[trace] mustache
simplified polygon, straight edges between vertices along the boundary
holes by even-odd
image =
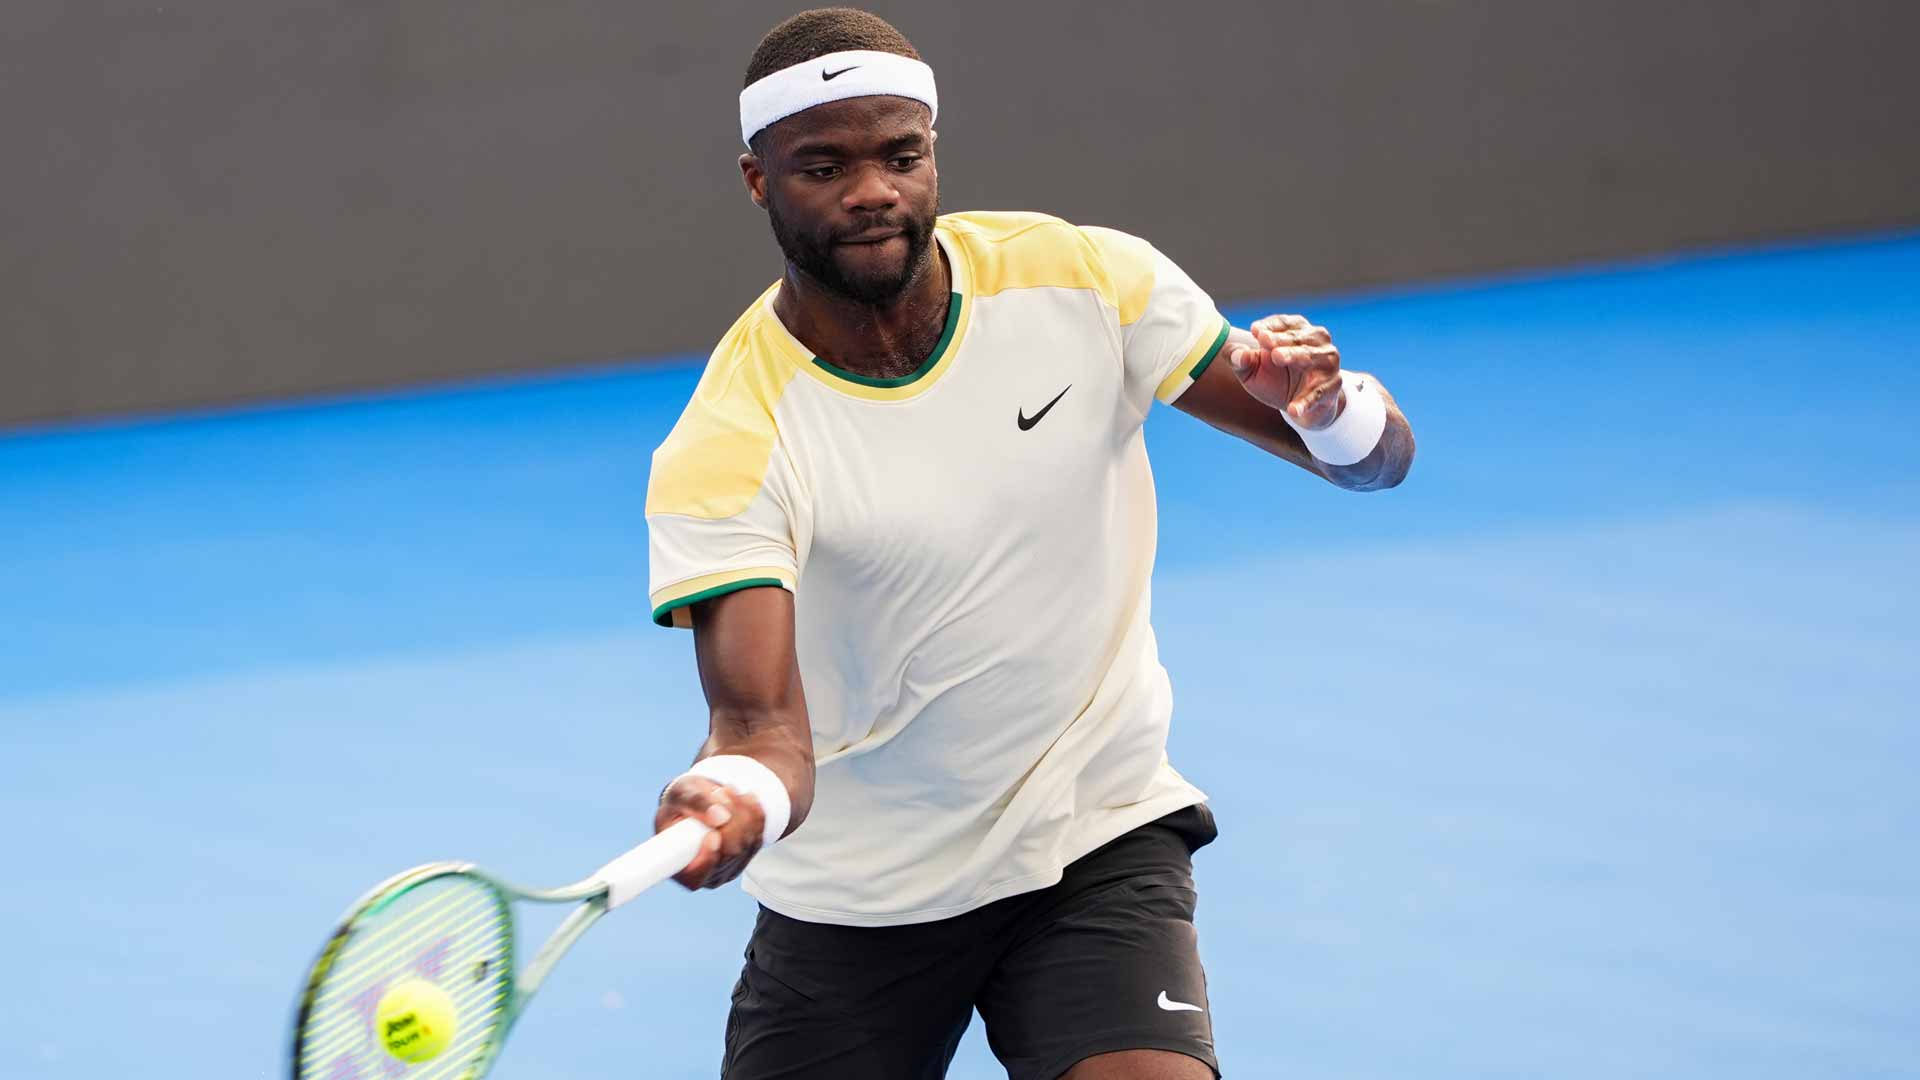
[[[861,219],[846,228],[834,232],[832,239],[837,241],[874,231],[895,229],[907,232],[913,231],[914,218],[899,216],[876,216],[871,218]]]

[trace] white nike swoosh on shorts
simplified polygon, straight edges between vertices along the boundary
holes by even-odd
[[[1162,989],[1157,999],[1158,1008],[1168,1011],[1205,1011],[1201,1006],[1170,1000],[1166,991]]]

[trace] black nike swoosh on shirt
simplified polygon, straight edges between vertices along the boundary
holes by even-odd
[[[821,75],[822,81],[829,81],[846,72],[857,69],[860,65],[855,65],[832,72],[822,71]]]
[[[1025,416],[1023,407],[1017,411],[1017,423],[1020,430],[1024,431],[1030,429],[1042,420],[1071,387],[1071,383],[1051,400],[1031,418]]]

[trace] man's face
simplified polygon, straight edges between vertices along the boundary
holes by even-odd
[[[863,304],[886,304],[896,299],[931,265],[933,228],[938,209],[938,187],[928,109],[911,99],[878,96],[849,99],[814,107],[770,126],[755,140],[761,152],[741,161],[751,191],[767,211],[775,238],[788,261],[827,290]]]

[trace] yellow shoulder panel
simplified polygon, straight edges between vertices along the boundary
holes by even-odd
[[[970,285],[975,296],[990,296],[1006,290],[1029,288],[1082,288],[1096,291],[1109,306],[1121,306],[1102,254],[1085,230],[1050,215],[1024,212],[966,212],[941,216],[940,223],[965,249],[973,276]]]
[[[1121,325],[1128,326],[1137,321],[1145,311],[1155,280],[1153,247],[1145,241],[1126,233],[1103,227],[1085,227],[1081,230],[1099,251],[1115,290]]]
[[[745,510],[762,486],[776,439],[774,408],[798,369],[765,333],[762,302],[756,301],[725,335],[712,354],[694,394],[670,434],[654,453],[646,501],[646,514],[675,514],[712,520],[734,516]]]

